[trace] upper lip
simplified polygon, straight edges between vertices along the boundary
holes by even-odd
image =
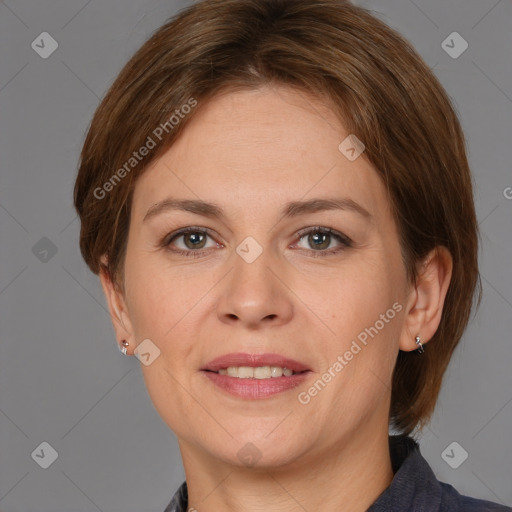
[[[304,364],[293,359],[276,354],[269,353],[263,354],[235,353],[230,353],[218,357],[210,361],[202,370],[216,371],[230,367],[237,367],[244,366],[251,367],[276,366],[286,368],[296,372],[301,372],[309,370],[309,367]]]

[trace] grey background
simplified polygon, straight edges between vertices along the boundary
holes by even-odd
[[[129,57],[164,20],[189,2],[142,0],[7,0],[0,3],[0,322],[0,511],[6,512],[162,511],[184,477],[176,439],[157,414],[145,390],[138,359],[123,357],[118,350],[98,278],[89,272],[78,253],[78,222],[72,206],[72,193],[80,147],[97,103]],[[484,289],[483,303],[452,359],[434,417],[419,446],[439,478],[454,485],[461,493],[512,505],[512,389],[511,354],[512,302],[511,241],[512,199],[511,147],[512,119],[512,4],[511,0],[377,0],[355,2],[376,11],[378,16],[409,39],[439,77],[458,110],[468,140],[470,162],[475,176],[477,209],[482,235],[481,269]],[[470,454],[458,469],[452,469],[440,455],[455,440]],[[43,60],[30,45],[45,30],[60,46],[51,56]],[[470,44],[467,50],[455,60],[440,45],[455,30]],[[45,440],[58,452],[58,459],[44,470],[30,454]]]

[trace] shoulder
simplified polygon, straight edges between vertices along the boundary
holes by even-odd
[[[392,483],[377,499],[367,512],[406,512],[410,511],[435,512],[512,512],[512,508],[493,502],[462,495],[450,484],[438,480],[432,469],[422,454],[418,442],[409,436],[399,435],[401,436],[390,436],[390,452],[394,476]]]
[[[165,509],[164,512],[187,512],[188,504],[188,490],[186,481],[184,481],[177,490],[173,496],[170,502]]]
[[[510,507],[493,502],[462,495],[452,486],[443,482],[439,482],[440,486],[442,490],[441,501],[439,510],[443,512],[512,512],[512,508]]]

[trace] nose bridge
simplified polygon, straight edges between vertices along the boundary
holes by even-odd
[[[254,236],[248,236],[236,246],[233,262],[234,267],[223,291],[222,297],[219,303],[218,314],[224,321],[237,319],[241,322],[253,326],[264,320],[272,319],[276,322],[288,321],[292,310],[289,294],[286,293],[286,289],[277,277],[280,273],[276,267],[277,260],[273,256],[269,246],[264,247]],[[270,237],[266,237],[267,242]]]

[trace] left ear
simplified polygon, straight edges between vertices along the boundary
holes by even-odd
[[[428,342],[436,332],[440,323],[445,299],[452,275],[453,261],[451,254],[446,247],[438,246],[431,251],[423,261],[416,280],[410,291],[402,332],[399,341],[399,349],[405,351],[412,351],[418,348],[415,342],[415,337],[420,336],[422,344]]]

